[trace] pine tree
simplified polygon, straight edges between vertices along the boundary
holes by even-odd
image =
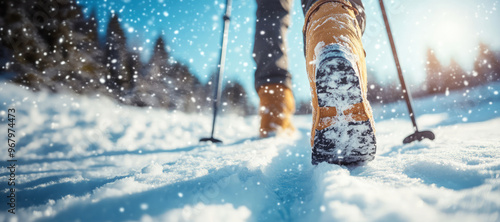
[[[446,88],[444,85],[445,85],[443,75],[443,69],[433,50],[429,49],[427,51],[426,78],[427,93],[431,94],[440,92],[444,92]]]
[[[129,57],[129,61],[126,63],[128,64],[127,68],[130,73],[132,73],[132,79],[130,82],[130,87],[133,88],[135,87],[137,80],[141,72],[142,74],[143,70],[143,63],[142,65],[140,54],[135,52],[132,52]]]
[[[452,58],[449,66],[445,73],[444,78],[446,85],[450,90],[463,88],[468,82],[466,84],[466,78],[467,74],[461,66]]]
[[[165,48],[165,44],[162,38],[160,36],[156,42],[153,49],[153,54],[144,68],[135,66],[134,74],[136,77],[133,82],[134,86],[132,103],[133,103],[139,106],[166,107],[174,107],[171,104],[171,90],[167,89],[168,85],[172,83],[171,79],[167,79],[168,72],[172,68],[168,61],[169,57],[168,53]],[[144,73],[141,73],[143,69]]]
[[[91,53],[94,53],[94,51],[101,51],[99,46],[98,33],[98,28],[97,13],[95,9],[92,9],[91,14],[87,20],[83,15],[79,16],[74,25],[74,30],[78,33],[82,34],[82,41],[77,43],[80,50],[84,50]],[[97,61],[102,61],[104,55],[92,55],[98,57],[95,57]]]
[[[13,81],[27,86],[34,90],[40,89],[44,85],[54,90],[54,85],[50,81],[55,74],[44,72],[49,68],[55,66],[54,61],[61,61],[61,56],[55,48],[51,46],[46,37],[51,35],[54,31],[51,25],[41,25],[38,17],[33,17],[34,13],[38,13],[41,15],[46,15],[38,3],[34,4],[26,1],[11,1],[2,6],[4,13],[1,17],[2,28],[0,31],[2,45],[8,49],[11,53],[10,64],[9,70],[18,74]],[[48,24],[52,24],[56,21],[45,19],[51,17],[43,17]]]
[[[92,8],[91,14],[87,22],[87,27],[86,25],[88,32],[88,36],[93,42],[98,43],[98,27],[97,12],[95,8],[93,10]]]
[[[473,85],[484,84],[492,81],[496,81],[500,80],[500,60],[495,55],[493,51],[485,44],[481,42],[478,47],[478,55],[474,63],[474,70],[473,74],[474,78]]]
[[[78,36],[77,43],[78,50],[80,53],[79,57],[82,58],[81,70],[87,73],[90,77],[90,81],[85,83],[90,89],[105,88],[106,85],[102,85],[101,81],[105,81],[106,77],[110,75],[109,71],[104,64],[105,61],[104,56],[105,58],[104,52],[101,48],[99,43],[98,32],[98,26],[97,13],[95,9],[93,9],[89,18],[85,19],[83,16],[79,19],[77,24],[75,25],[75,29]]]
[[[97,38],[97,22],[95,17],[95,14],[87,20],[84,15],[81,7],[75,4],[71,6],[71,13],[68,13],[69,17],[63,19],[64,23],[68,24],[69,33],[67,39],[63,39],[63,46],[65,57],[65,65],[58,69],[65,70],[66,76],[62,82],[68,85],[68,87],[79,93],[100,93],[96,89],[103,88],[99,81],[102,79],[109,73],[102,63],[104,55],[103,51],[99,48],[99,44]]]
[[[9,64],[11,71],[18,73],[15,81],[29,86],[34,89],[47,88],[57,92],[60,88],[70,89],[78,93],[95,92],[98,87],[98,74],[107,72],[95,60],[101,52],[97,47],[91,47],[92,42],[86,37],[85,30],[79,28],[84,20],[82,9],[74,1],[60,0],[48,0],[44,2],[34,1],[36,2],[20,0],[6,4],[5,13],[1,18],[7,26],[2,31],[2,44],[10,51],[11,59]]]
[[[203,101],[202,96],[201,82],[190,72],[188,67],[184,65],[179,62],[175,62],[172,67],[168,74],[169,78],[172,82],[167,86],[170,91],[170,98],[174,103],[169,104],[169,108],[181,111],[188,112],[192,112],[196,111],[198,106],[201,106]],[[172,86],[176,86],[172,90]]]
[[[367,99],[373,104],[382,103],[383,101],[383,99],[381,95],[383,88],[378,82],[379,82],[376,77],[376,74],[374,73],[369,73],[368,78],[368,86]]]
[[[167,51],[166,52],[165,44],[162,37],[159,37],[154,45],[153,54],[150,59],[148,65],[148,71],[146,75],[146,78],[154,81],[165,80],[167,74],[171,68],[171,66],[169,63],[169,55]]]
[[[106,84],[110,90],[114,91],[116,96],[119,97],[126,93],[130,88],[130,84],[133,78],[133,74],[126,68],[128,64],[127,63],[129,60],[129,53],[126,46],[126,39],[125,34],[119,23],[119,19],[117,14],[113,14],[110,19],[107,29],[106,43],[105,48],[105,63],[110,73],[106,78]]]
[[[165,43],[161,37],[157,40],[152,58],[147,66],[143,66],[139,54],[130,52],[127,48],[127,41],[116,14],[111,17],[106,34],[106,40],[104,48],[100,47],[98,35],[96,10],[93,10],[89,18],[85,18],[82,8],[73,1],[69,0],[55,0],[35,1],[19,0],[10,2],[0,1],[0,26],[0,40],[2,47],[0,51],[0,60],[5,73],[16,73],[15,81],[26,85],[33,89],[48,88],[55,92],[61,89],[69,89],[77,93],[93,93],[110,96],[122,102],[135,105],[161,107],[187,112],[194,112],[207,104],[206,98],[208,94],[206,87],[189,71],[189,67],[174,60],[165,49]]]
[[[401,99],[402,93],[400,88],[398,84],[394,82],[388,84],[378,80],[375,73],[369,73],[368,78],[368,86],[367,99],[373,104],[384,104],[393,102]]]
[[[226,111],[240,115],[249,115],[254,113],[255,108],[249,102],[247,93],[243,86],[239,82],[235,81],[230,81],[232,82],[227,83],[224,88],[222,92],[222,103],[223,111]]]

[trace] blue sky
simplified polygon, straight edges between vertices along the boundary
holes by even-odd
[[[477,53],[478,41],[486,42],[494,50],[500,50],[500,0],[424,0],[418,1],[402,0],[385,2],[404,73],[410,87],[417,87],[425,77],[425,57],[427,48],[432,47],[444,66],[448,64],[451,58],[455,59],[469,72],[472,68],[473,61]],[[130,49],[140,51],[143,61],[148,61],[154,43],[158,36],[163,36],[173,57],[190,66],[190,70],[198,76],[202,82],[206,82],[210,73],[214,70],[218,60],[224,8],[225,1],[191,0],[85,0],[77,2],[84,7],[86,14],[90,14],[92,8],[97,9],[101,37],[105,34],[107,23],[112,12],[118,13],[124,30],[127,34]],[[253,102],[258,101],[253,85],[255,64],[252,57],[256,4],[254,0],[234,0],[229,35],[228,50],[224,80],[230,81],[239,80],[250,94]],[[378,81],[384,84],[398,80],[379,6],[377,0],[364,0],[367,17],[367,28],[363,37],[363,41],[367,55],[367,65],[372,75],[376,75]],[[302,34],[303,16],[299,1],[295,0],[292,12],[292,23],[288,35],[289,70],[293,75],[294,93],[299,100],[310,99],[303,52]]]

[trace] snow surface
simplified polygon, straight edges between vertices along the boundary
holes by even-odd
[[[2,148],[0,177],[2,193],[0,221],[500,221],[500,108],[499,83],[466,92],[455,92],[430,98],[414,100],[420,129],[431,129],[436,135],[436,140],[402,145],[402,139],[413,131],[403,102],[375,107],[378,148],[375,160],[364,166],[347,168],[335,165],[321,164],[315,167],[310,164],[309,136],[311,116],[294,116],[294,123],[299,130],[292,138],[257,139],[259,118],[227,115],[218,119],[216,136],[224,141],[224,145],[199,144],[197,140],[210,134],[211,117],[197,114],[188,115],[157,110],[121,106],[109,100],[68,95],[29,92],[11,84],[0,83],[0,132],[7,132],[7,108],[16,108],[17,168],[17,207],[15,217],[7,212],[7,150]],[[0,137],[0,143],[6,144],[6,134]]]

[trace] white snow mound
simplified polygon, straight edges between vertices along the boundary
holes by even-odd
[[[198,139],[210,135],[211,115],[179,113],[123,106],[102,98],[92,98],[61,94],[33,93],[11,84],[0,83],[0,118],[3,132],[7,131],[7,109],[16,109],[16,210],[16,215],[8,214],[8,204],[0,204],[0,221],[500,221],[500,107],[499,84],[493,84],[464,92],[459,91],[423,99],[416,99],[414,106],[421,130],[433,130],[437,139],[403,145],[402,140],[413,131],[403,102],[373,107],[377,130],[377,152],[375,160],[364,166],[352,167],[323,164],[311,166],[309,138],[311,116],[295,116],[293,121],[298,131],[293,137],[258,139],[259,117],[220,116],[217,123],[215,136],[225,142],[220,145],[199,143]],[[9,190],[6,182],[11,174],[4,166],[0,171],[4,203]],[[9,158],[5,151],[0,160],[6,164]],[[5,132],[0,138],[0,144],[7,144]]]

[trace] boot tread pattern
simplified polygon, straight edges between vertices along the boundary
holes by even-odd
[[[318,103],[320,107],[335,107],[339,111],[335,117],[335,123],[321,130],[315,129],[315,135],[312,156],[312,163],[317,164],[321,162],[326,162],[336,164],[349,164],[366,162],[374,159],[376,148],[376,142],[373,127],[369,121],[353,121],[350,117],[343,114],[342,111],[349,109],[352,105],[363,102],[363,100],[359,77],[356,71],[356,65],[345,51],[335,45],[325,46],[320,55],[316,70],[316,84],[318,99]]]

